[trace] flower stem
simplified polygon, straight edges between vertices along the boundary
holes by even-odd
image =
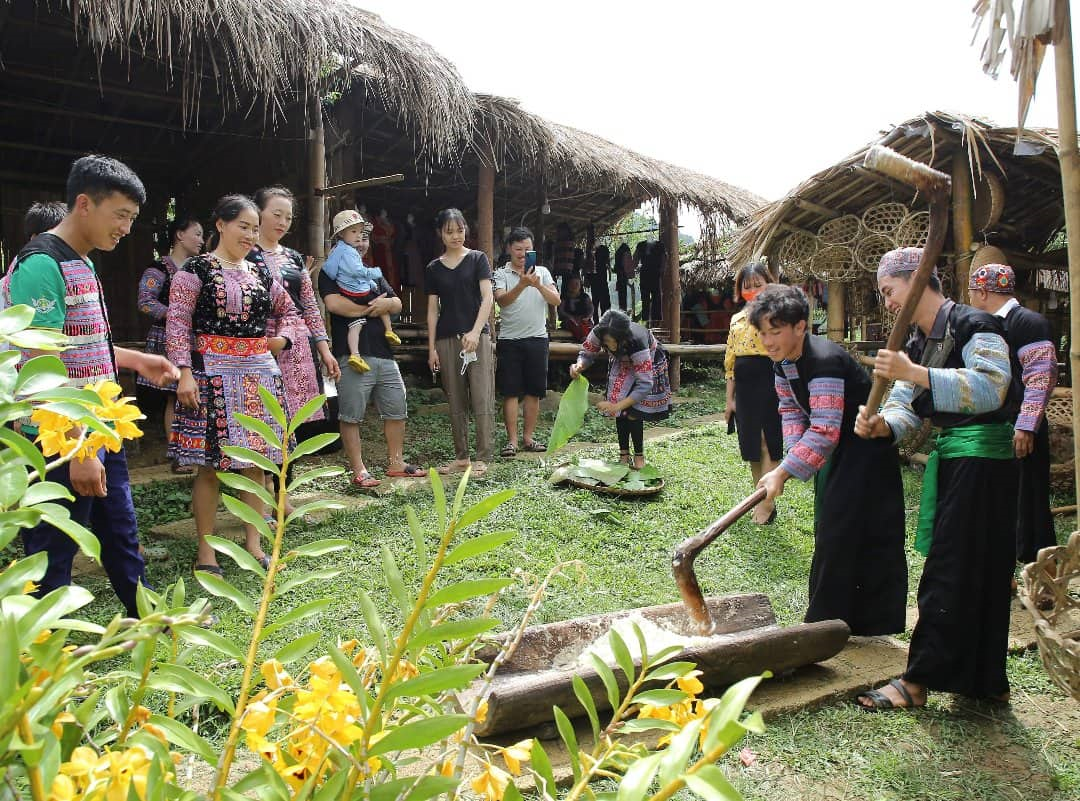
[[[48,794],[44,785],[40,764],[26,767],[29,780],[32,798],[36,801],[46,801]],[[29,717],[25,714],[20,717],[18,728],[19,737],[27,747],[32,746],[35,742]]]

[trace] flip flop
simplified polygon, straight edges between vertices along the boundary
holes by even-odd
[[[385,474],[389,477],[420,478],[427,475],[423,468],[417,465],[405,463],[403,470],[387,470]]]
[[[378,487],[381,483],[381,481],[375,478],[369,471],[365,470],[360,474],[356,475],[352,480],[352,486],[362,488],[366,489]]]
[[[505,445],[500,452],[500,456],[504,458],[512,458],[516,456],[518,450],[516,446],[517,445],[509,444]]]
[[[903,709],[920,709],[926,704],[915,704],[912,696],[900,679],[893,679],[888,684],[896,689],[906,703],[902,706],[898,706],[886,695],[879,689],[873,689],[857,694],[854,701],[863,711],[870,712],[889,711]],[[871,701],[872,706],[866,706],[859,701],[860,698],[865,698]]]
[[[192,568],[193,573],[204,572],[222,578],[224,577],[224,570],[218,565],[195,563]]]
[[[545,445],[534,440],[531,442],[525,442],[522,449],[527,452],[545,452],[547,449]]]

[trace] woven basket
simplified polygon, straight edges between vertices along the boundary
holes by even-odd
[[[1050,452],[1051,456],[1050,481],[1052,489],[1062,492],[1070,492],[1075,486],[1074,434],[1072,416],[1072,397],[1071,388],[1055,388],[1047,405],[1046,415],[1049,426]]]
[[[855,262],[854,255],[851,248],[843,245],[827,245],[819,250],[811,262],[810,271],[813,277],[825,282],[834,281],[846,282],[856,280],[862,272]]]
[[[1043,664],[1051,678],[1076,701],[1080,701],[1080,532],[1072,532],[1067,545],[1041,549],[1035,562],[1026,565],[1022,572],[1022,587],[1019,594],[1022,603],[1034,619],[1036,637]]]
[[[898,247],[924,247],[926,243],[929,225],[929,212],[921,211],[910,214],[898,227],[894,237]]]
[[[841,245],[850,246],[854,244],[860,235],[862,228],[861,220],[853,215],[846,215],[826,221],[818,230],[818,237],[824,245]]]
[[[778,263],[783,271],[802,277],[810,276],[810,266],[813,258],[820,248],[820,243],[818,238],[809,233],[800,231],[791,233],[781,244],[778,253]]]
[[[891,238],[895,236],[896,231],[910,213],[908,207],[901,203],[891,202],[869,207],[862,216],[863,227],[870,233],[881,234]]]
[[[895,241],[889,236],[879,233],[870,233],[860,239],[854,250],[854,257],[857,264],[865,271],[876,274],[877,269],[882,256],[896,247]]]

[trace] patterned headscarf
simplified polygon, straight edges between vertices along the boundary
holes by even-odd
[[[985,290],[992,293],[1007,294],[1014,294],[1016,287],[1015,273],[1011,267],[1001,264],[986,264],[975,269],[971,274],[969,280],[969,289]]]
[[[888,251],[881,257],[877,271],[877,277],[879,281],[884,277],[913,272],[917,269],[923,253],[923,249],[916,247],[906,247]],[[931,272],[936,276],[936,267]]]

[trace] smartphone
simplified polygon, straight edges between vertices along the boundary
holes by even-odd
[[[527,250],[525,256],[525,273],[533,273],[537,264],[537,254],[535,250]]]

